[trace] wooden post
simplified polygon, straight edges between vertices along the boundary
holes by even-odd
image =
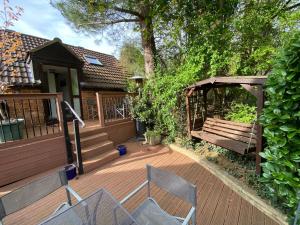
[[[204,115],[204,122],[206,120],[207,116],[207,97],[208,89],[204,88],[203,91],[203,95],[204,109],[205,110]]]
[[[104,127],[105,125],[104,117],[103,104],[103,98],[102,94],[100,94],[97,92],[96,91],[96,95],[97,105],[98,115],[100,127]]]
[[[185,100],[186,102],[187,120],[187,125],[188,135],[191,136],[191,129],[192,131],[191,122],[191,116],[190,107],[190,103],[188,95],[186,94]]]
[[[63,98],[62,93],[58,93],[56,96],[55,101],[56,101],[57,115],[59,123],[59,130],[62,131],[63,131],[63,119],[62,110],[61,106],[62,107],[61,103],[63,100]]]
[[[261,158],[259,154],[262,150],[263,152],[263,128],[259,123],[259,118],[262,112],[264,105],[264,94],[262,85],[259,85],[257,88],[257,128],[257,132],[256,137],[257,135],[256,150],[256,174],[259,175],[261,174],[261,168],[260,164],[261,162]]]

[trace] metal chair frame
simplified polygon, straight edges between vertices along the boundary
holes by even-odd
[[[52,193],[58,189],[64,186],[66,192],[67,198],[67,202],[62,203],[55,211],[52,215],[59,211],[64,206],[72,206],[71,196],[72,194],[79,203],[83,199],[69,186],[65,170],[62,170],[55,173],[29,183],[5,195],[0,198],[0,225],[3,225],[3,219],[7,216],[22,209],[43,198]],[[39,190],[39,193],[37,193],[33,190]]]
[[[160,208],[157,202],[151,196],[151,181],[159,187],[176,196],[189,202],[192,206],[189,211],[186,217],[185,218],[174,216],[173,217],[180,221],[182,221],[182,225],[188,225],[190,220],[191,220],[193,225],[196,225],[196,214],[197,194],[197,190],[196,186],[188,182],[174,174],[155,168],[150,165],[146,165],[147,171],[147,180],[138,187],[133,191],[126,196],[125,198],[120,201],[121,205],[122,205],[132,198],[134,196],[145,187],[147,186],[147,195],[148,199],[152,201]],[[154,171],[159,174],[160,173],[168,174],[168,176],[172,176],[173,180],[179,179],[177,180],[181,182],[183,181],[187,183],[183,185],[187,185],[193,193],[187,197],[188,196],[183,196],[181,192],[181,194],[177,194],[173,191],[163,187],[164,186],[152,179],[152,175],[151,170]]]

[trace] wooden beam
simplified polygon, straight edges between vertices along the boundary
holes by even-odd
[[[187,95],[189,97],[190,97],[195,89],[196,88],[191,88]]]
[[[261,115],[264,105],[264,95],[263,86],[261,85],[257,87],[258,96],[257,99],[257,126],[256,131],[257,129],[256,138],[257,136],[256,151],[256,174],[259,175],[261,174],[261,168],[260,164],[261,162],[261,158],[259,154],[262,150],[263,152],[263,128],[259,123],[259,118]]]
[[[240,84],[245,90],[249,92],[254,96],[257,98],[259,97],[258,89],[257,91],[255,88],[255,87],[248,84]]]
[[[97,92],[96,92],[97,108],[99,121],[100,127],[104,127],[105,125],[104,116],[103,105],[103,101],[102,94],[100,94]]]
[[[203,89],[203,94],[204,108],[204,112],[205,110],[204,115],[204,122],[206,120],[207,116],[207,94],[209,90],[210,89],[205,89],[207,88]]]
[[[186,104],[187,120],[187,126],[188,134],[190,137],[192,128],[191,125],[191,116],[190,107],[190,103],[188,95],[186,95],[185,100]]]

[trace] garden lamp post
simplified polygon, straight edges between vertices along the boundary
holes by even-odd
[[[145,123],[141,121],[137,118],[136,121],[136,132],[137,136],[136,138],[141,141],[145,140],[144,135],[144,134],[146,131],[146,127]],[[142,91],[143,82],[145,78],[139,74],[137,74],[135,73],[133,77],[132,77],[129,79],[134,80],[138,89],[138,93],[139,99],[141,96],[141,89]]]
[[[141,96],[141,90],[143,83],[143,82],[145,78],[139,74],[137,74],[135,73],[133,77],[130,78],[130,79],[135,81],[137,88],[138,86],[138,92],[140,98]]]

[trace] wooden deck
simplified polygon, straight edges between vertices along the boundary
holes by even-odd
[[[256,208],[226,186],[216,177],[191,159],[179,153],[171,151],[166,147],[159,146],[149,148],[145,147],[138,143],[126,143],[130,153],[88,174],[82,176],[77,180],[71,181],[70,184],[82,197],[86,197],[100,188],[104,187],[118,199],[121,199],[145,180],[146,175],[145,164],[150,164],[156,167],[172,171],[197,185],[198,190],[197,225],[273,225],[278,224],[270,218],[265,215]],[[41,221],[45,218],[57,207],[59,203],[65,199],[65,193],[63,189],[58,191],[22,210],[5,218],[4,224],[24,225],[29,224],[35,224]],[[154,196],[158,201],[162,207],[172,214],[183,215],[187,212],[188,207],[185,203],[154,187],[153,190]],[[130,210],[143,200],[146,192],[139,194],[125,206]],[[27,179],[12,185],[4,187],[0,189],[0,194],[3,194],[31,180]]]

